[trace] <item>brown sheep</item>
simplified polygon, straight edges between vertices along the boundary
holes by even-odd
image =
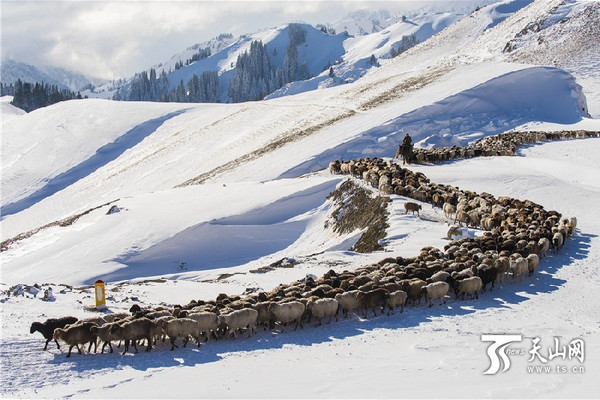
[[[83,322],[68,326],[64,328],[59,328],[55,329],[53,336],[55,340],[60,339],[62,340],[70,346],[66,357],[69,358],[73,347],[77,347],[79,354],[82,354],[79,344],[89,343],[88,352],[90,352],[92,344],[96,345],[95,352],[97,349],[97,333],[98,325],[93,322]]]
[[[376,309],[382,307],[382,314],[385,310],[385,306],[390,295],[389,291],[382,288],[378,288],[367,292],[358,292],[357,297],[360,303],[360,307],[364,312],[364,316],[367,317],[368,315],[368,309],[372,310],[375,316],[377,316]]]
[[[414,216],[415,211],[419,217],[419,212],[422,208],[421,205],[418,204],[413,202],[405,202],[404,205],[405,210],[405,214],[409,214],[408,213],[410,210]]]

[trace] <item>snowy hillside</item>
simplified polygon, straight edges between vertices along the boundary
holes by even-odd
[[[2,104],[1,226],[0,356],[5,367],[0,377],[1,396],[24,398],[71,397],[81,398],[270,397],[276,398],[403,397],[594,397],[600,388],[595,373],[600,367],[600,329],[597,316],[600,250],[598,234],[598,138],[534,144],[521,148],[516,157],[483,157],[431,165],[408,166],[438,183],[457,186],[461,189],[531,200],[580,221],[576,231],[563,249],[544,258],[534,276],[517,283],[504,281],[475,300],[455,300],[430,308],[420,304],[393,315],[364,318],[357,315],[321,327],[307,326],[294,332],[259,331],[255,337],[215,341],[173,350],[161,342],[148,354],[75,354],[69,359],[51,343],[44,352],[42,336],[29,334],[30,323],[64,315],[98,316],[83,309],[94,301],[90,285],[99,278],[107,282],[107,304],[111,312],[127,311],[132,304],[174,306],[195,299],[213,299],[220,293],[239,295],[273,290],[278,285],[333,270],[350,270],[392,256],[414,257],[425,246],[445,247],[449,222],[442,211],[424,202],[419,216],[405,213],[406,197],[390,195],[380,250],[361,253],[352,248],[369,229],[365,224],[340,232],[341,209],[367,214],[380,192],[356,179],[348,191],[347,176],[330,174],[326,168],[331,160],[393,156],[407,132],[420,147],[467,145],[483,137],[514,130],[600,130],[597,104],[586,99],[598,97],[598,86],[561,66],[526,64],[512,58],[535,55],[532,35],[517,35],[533,21],[547,20],[545,33],[556,36],[582,22],[592,2],[576,0],[558,8],[553,1],[506,0],[456,21],[455,15],[439,13],[397,21],[372,34],[351,38],[307,28],[307,41],[297,49],[300,55],[314,54],[314,68],[338,55],[345,60],[334,67],[338,77],[359,69],[372,53],[381,62],[352,83],[337,86],[322,79],[309,91],[289,84],[286,95],[263,101],[220,104],[129,102],[89,99],[62,102],[24,115]],[[583,337],[586,345],[585,373],[526,373],[526,355],[512,357],[512,370],[491,377],[481,374],[490,365],[481,333],[522,333],[525,345],[540,336],[546,354],[555,336],[565,341]],[[251,35],[170,74],[179,81],[206,64],[231,75],[231,62],[257,38],[275,48],[280,63],[289,40],[285,26]],[[394,43],[412,33],[432,36],[394,59],[384,57]],[[594,49],[580,53],[587,69],[594,61]],[[173,386],[200,377],[210,384]],[[53,288],[55,301],[40,300],[47,288]],[[520,40],[512,52],[502,51],[516,36]],[[482,234],[478,229],[462,229],[468,237]],[[367,199],[353,209],[348,204],[359,198]]]
[[[0,112],[2,120],[2,124],[3,124],[13,118],[13,117],[25,114],[26,112],[10,104],[13,100],[13,96],[4,96],[0,98]]]

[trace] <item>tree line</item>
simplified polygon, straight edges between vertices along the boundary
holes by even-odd
[[[62,89],[55,85],[51,85],[43,83],[35,83],[23,82],[19,79],[13,84],[2,84],[1,88],[2,96],[6,95],[10,95],[14,96],[11,104],[27,112],[30,112],[36,109],[67,100],[83,98],[79,92],[76,93],[68,89]]]

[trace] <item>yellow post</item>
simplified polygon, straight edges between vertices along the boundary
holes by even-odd
[[[96,306],[97,308],[106,306],[105,305],[105,285],[103,281],[101,280],[97,280],[94,285],[95,287],[95,292]]]

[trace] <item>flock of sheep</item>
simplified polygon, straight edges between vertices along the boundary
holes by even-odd
[[[483,138],[471,145],[464,147],[445,147],[429,149],[415,149],[413,153],[417,163],[435,163],[455,159],[476,157],[483,156],[514,156],[519,145],[549,141],[596,137],[600,136],[600,132],[594,131],[576,130],[578,131],[538,132],[540,131],[518,132],[511,132]]]
[[[451,289],[457,298],[478,298],[479,292],[509,277],[516,281],[533,274],[540,260],[551,249],[560,250],[566,238],[573,234],[577,222],[575,218],[565,219],[556,211],[549,211],[530,201],[501,196],[497,198],[487,193],[477,193],[431,182],[425,175],[405,169],[390,161],[365,158],[352,161],[333,161],[328,168],[332,174],[352,174],[377,187],[384,194],[395,193],[443,208],[446,215],[486,231],[481,237],[455,239],[441,250],[430,246],[422,249],[417,257],[390,257],[352,271],[337,272],[330,270],[317,280],[310,277],[288,284],[281,284],[271,291],[251,294],[244,297],[221,294],[213,301],[193,300],[185,305],[144,309],[134,304],[129,313],[110,314],[80,321],[73,316],[32,323],[30,333],[38,331],[46,338],[45,350],[52,339],[60,349],[58,338],[69,345],[68,358],[74,346],[81,353],[80,345],[89,344],[88,353],[102,343],[101,353],[108,346],[113,353],[112,342],[124,342],[123,355],[133,346],[137,353],[137,341],[144,340],[148,352],[158,340],[169,338],[172,350],[177,347],[176,341],[181,338],[185,347],[191,337],[198,344],[213,339],[236,338],[236,334],[247,332],[249,338],[259,327],[284,331],[287,326],[301,327],[314,318],[319,326],[325,317],[330,321],[341,313],[346,317],[357,310],[366,318],[370,309],[374,315],[392,312],[408,304],[417,305],[424,299],[431,307],[436,300],[443,302]],[[497,139],[503,143],[524,143],[539,134],[527,132],[510,134],[507,138]],[[413,202],[405,202],[406,211],[418,212],[421,206]],[[454,226],[449,233],[449,240],[456,230]],[[559,132],[555,138],[565,138]],[[487,143],[497,143],[492,138]]]

